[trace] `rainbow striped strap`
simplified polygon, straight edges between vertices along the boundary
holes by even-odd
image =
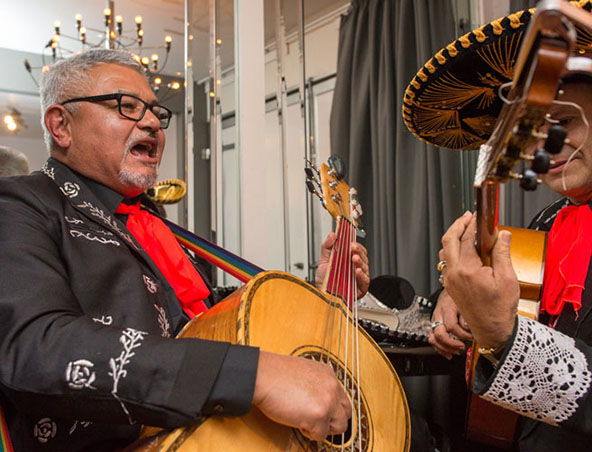
[[[10,438],[8,428],[4,414],[0,406],[0,452],[14,452]]]
[[[179,243],[207,261],[245,283],[259,273],[264,271],[263,269],[230,252],[203,238],[196,235],[164,218],[159,217],[171,230]]]

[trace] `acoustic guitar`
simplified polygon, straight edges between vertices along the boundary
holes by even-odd
[[[323,204],[335,219],[337,240],[332,251],[323,291],[287,273],[273,271],[260,273],[245,285],[209,310],[192,320],[181,333],[179,337],[196,337],[258,347],[262,350],[321,361],[331,365],[350,398],[354,410],[348,430],[342,435],[329,436],[325,441],[311,441],[296,430],[273,422],[254,407],[247,415],[237,418],[212,416],[204,421],[170,431],[146,427],[140,440],[125,451],[141,452],[237,451],[276,452],[338,452],[342,451],[369,452],[406,452],[410,446],[410,418],[404,390],[393,367],[380,348],[357,323],[355,270],[350,257],[351,244],[356,238],[357,218],[361,212],[353,191],[342,179],[339,169],[322,164],[320,169],[307,167],[308,187],[321,198]]]
[[[552,126],[544,135],[540,130],[546,122],[546,114],[555,99],[562,77],[571,72],[592,73],[590,63],[579,57],[570,57],[574,47],[576,37],[575,28],[569,21],[591,28],[590,14],[562,1],[547,1],[540,3],[527,31],[517,62],[511,87],[495,128],[488,142],[481,146],[475,179],[477,225],[476,246],[484,264],[489,265],[491,252],[499,229],[507,229],[512,231],[511,258],[520,283],[520,295],[519,314],[538,319],[538,303],[543,275],[546,244],[546,233],[538,231],[515,228],[503,228],[497,225],[498,218],[499,184],[512,179],[519,179],[521,187],[528,190],[536,189],[538,174],[548,171],[551,154],[560,152],[566,136],[565,130],[558,126]],[[469,398],[466,431],[467,439],[508,450],[512,448],[518,416],[514,413],[492,404],[476,396],[471,392]],[[468,359],[467,374],[468,386],[472,388],[475,365],[479,356],[477,344],[473,343],[472,352]],[[532,167],[521,174],[515,174],[514,169],[520,162],[530,162]],[[546,139],[544,148],[534,149],[534,143],[542,139]]]

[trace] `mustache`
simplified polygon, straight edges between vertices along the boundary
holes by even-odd
[[[150,138],[155,140],[155,146],[156,152],[158,152],[159,144],[159,139],[158,135],[154,132],[147,132],[147,133],[132,137],[130,137],[126,143],[124,154],[122,158],[122,163],[124,162],[132,148],[142,140],[146,138]]]

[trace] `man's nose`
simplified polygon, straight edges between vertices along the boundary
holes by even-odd
[[[161,123],[158,117],[153,113],[151,109],[147,108],[145,113],[142,119],[138,123],[138,127],[143,128],[147,128],[153,131],[158,131],[161,127]]]

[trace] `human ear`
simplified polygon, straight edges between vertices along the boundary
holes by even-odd
[[[71,143],[71,124],[70,119],[66,110],[62,105],[52,105],[45,111],[44,120],[45,124],[49,132],[57,146],[63,149],[67,149]]]

